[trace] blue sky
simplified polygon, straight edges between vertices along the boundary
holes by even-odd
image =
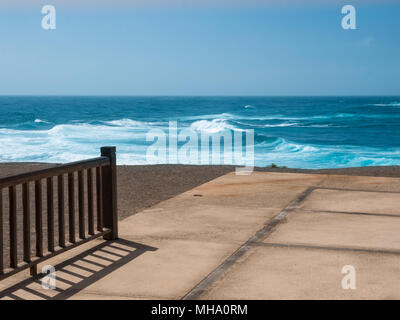
[[[223,0],[203,2],[159,1],[146,2],[104,1],[97,5],[92,1],[45,1],[3,2],[0,6],[0,94],[67,95],[400,95],[400,3],[392,1],[284,1],[235,1]],[[48,31],[41,29],[41,7],[46,4],[54,4],[57,10],[57,29]],[[346,4],[353,4],[357,10],[357,30],[342,30],[341,25],[341,7]]]

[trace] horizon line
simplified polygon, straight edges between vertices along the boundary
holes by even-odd
[[[134,95],[136,94],[0,94],[0,97],[400,97],[400,93],[398,94],[300,94],[296,95],[294,94],[268,95],[256,94],[258,95],[250,94],[249,95],[243,94],[238,95],[220,94],[140,94]]]

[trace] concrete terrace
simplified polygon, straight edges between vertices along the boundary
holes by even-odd
[[[251,176],[240,176],[230,173],[125,219],[119,223],[120,240],[112,242],[96,240],[49,260],[46,264],[57,266],[57,289],[44,291],[38,279],[27,278],[27,271],[0,282],[0,299],[380,299],[396,299],[400,298],[400,206],[400,179],[390,178],[329,175],[254,172]],[[344,290],[341,285],[344,276],[341,272],[344,265],[353,265],[356,271],[356,290]]]

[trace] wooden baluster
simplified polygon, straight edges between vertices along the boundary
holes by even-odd
[[[53,183],[53,179],[54,178],[51,177],[47,178],[47,215],[48,243],[48,251],[53,252],[54,252],[54,196]]]
[[[30,262],[31,260],[31,242],[30,219],[30,193],[29,182],[23,184],[22,188],[23,188],[22,192],[24,193],[22,194],[23,200],[23,247],[24,261],[26,262]]]
[[[79,212],[79,238],[84,240],[85,236],[85,207],[84,196],[85,192],[84,183],[84,175],[83,171],[79,171],[78,174],[78,192]]]
[[[103,231],[103,215],[102,186],[102,167],[97,167],[96,170],[96,185],[97,215],[97,230],[99,231]]]
[[[42,181],[40,180],[36,180],[35,183],[35,219],[36,241],[36,256],[41,257],[43,256],[43,236],[42,215]]]
[[[68,193],[69,213],[69,240],[71,243],[75,243],[75,199],[74,178],[74,174],[69,172],[68,177]]]
[[[94,235],[94,217],[93,190],[93,171],[91,168],[87,170],[87,180],[88,206],[88,224],[89,224],[88,228],[88,232],[90,235]]]
[[[17,219],[16,196],[16,187],[14,186],[10,186],[9,189],[9,223],[10,245],[10,267],[13,268],[17,268],[18,263],[17,260]]]
[[[66,246],[65,241],[65,210],[64,185],[64,175],[62,174],[58,176],[58,186],[57,184],[58,190],[58,225],[59,241],[59,245],[60,247],[64,247]]]

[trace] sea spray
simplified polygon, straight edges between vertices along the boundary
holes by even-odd
[[[245,134],[245,130],[254,130],[254,160],[256,166],[267,166],[275,163],[280,166],[303,168],[319,168],[400,164],[400,118],[399,97],[61,97],[13,97],[1,96],[0,101],[0,161],[67,162],[97,156],[99,147],[103,145],[116,145],[118,149],[118,164],[147,164],[146,154],[153,141],[146,141],[146,134],[155,128],[168,133],[169,121],[176,121],[179,126],[177,135],[185,130],[199,137],[202,133],[210,135],[209,142],[211,147],[212,136],[230,135],[232,138],[235,132]],[[178,141],[178,153],[187,141]],[[255,106],[254,110],[243,106]]]
[[[175,121],[170,121],[168,131],[161,130],[160,128],[150,130],[146,135],[146,141],[153,143],[147,148],[146,157],[149,164],[173,163],[199,165],[197,164],[208,165],[232,164],[245,166],[247,171],[251,172],[254,165],[254,130],[235,131],[227,130],[200,130],[196,125],[197,131],[192,128],[184,128],[178,131],[178,123]],[[243,133],[245,133],[245,137],[243,140]],[[201,125],[200,128],[204,129]]]

